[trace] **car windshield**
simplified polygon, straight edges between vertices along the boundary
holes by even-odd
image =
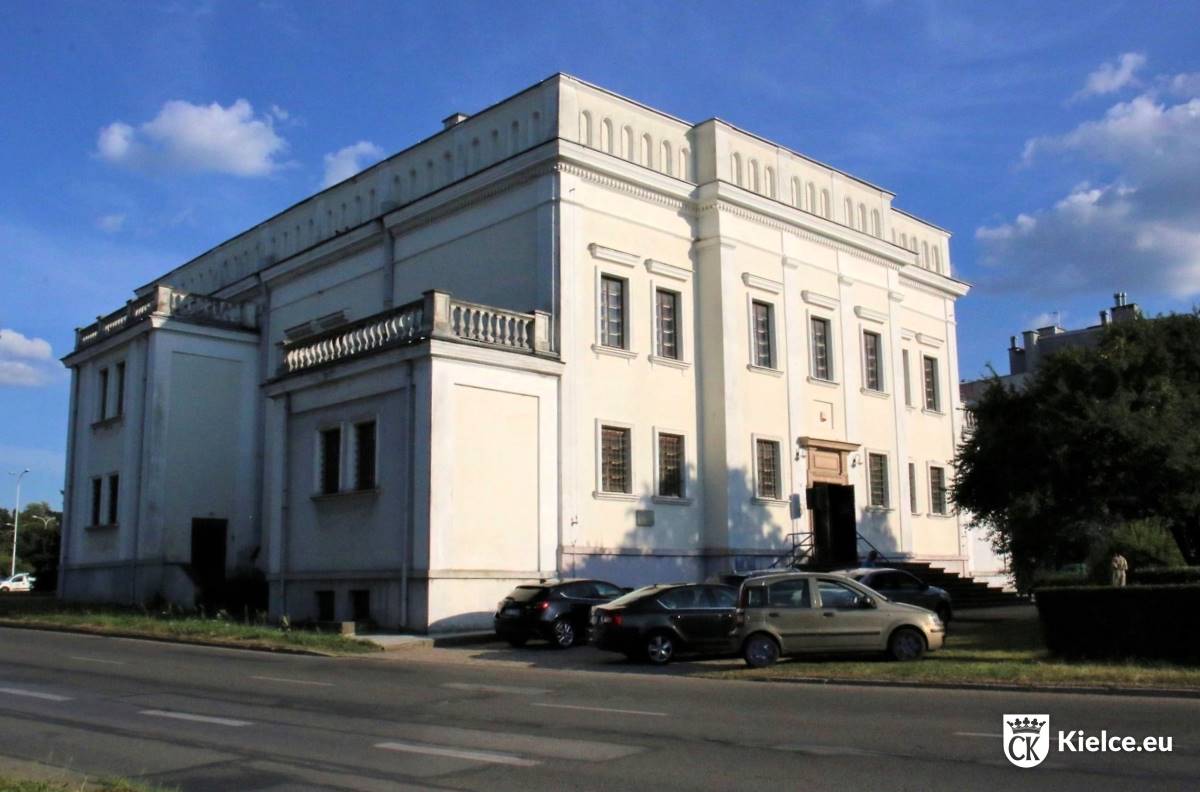
[[[608,604],[614,606],[624,605],[639,599],[646,595],[649,592],[658,588],[654,586],[648,586],[639,588],[612,600]]]
[[[512,600],[519,602],[531,601],[535,599],[546,590],[543,586],[529,585],[531,586],[520,586],[513,590],[509,596]]]

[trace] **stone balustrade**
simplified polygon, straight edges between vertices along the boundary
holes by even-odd
[[[160,285],[146,294],[129,301],[120,309],[106,316],[98,317],[96,322],[85,327],[76,329],[76,351],[101,341],[154,316],[182,319],[195,322],[247,329],[257,329],[257,318],[255,308],[252,304],[231,302],[203,295],[190,293],[167,286]]]

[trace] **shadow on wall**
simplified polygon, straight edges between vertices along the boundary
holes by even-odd
[[[725,515],[708,513],[694,465],[687,465],[684,476],[683,498],[671,502],[656,494],[664,484],[645,488],[623,511],[622,520],[628,529],[617,543],[603,546],[603,553],[576,554],[570,545],[563,547],[562,574],[568,577],[600,578],[624,586],[642,586],[654,583],[697,582],[719,572],[765,568],[792,549],[788,536],[792,529],[794,511],[786,501],[773,502],[756,497],[752,474],[744,468],[730,469],[726,483],[729,507]],[[595,531],[579,525],[584,536],[611,535],[608,525]]]
[[[858,518],[858,525],[857,529],[860,536],[868,542],[885,557],[896,557],[900,552],[896,535],[888,523],[889,513],[860,508],[856,510]],[[871,548],[865,547],[860,540],[858,547],[860,557],[865,557]]]

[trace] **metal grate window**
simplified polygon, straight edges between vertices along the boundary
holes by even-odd
[[[126,373],[126,365],[123,361],[115,366],[116,380],[115,403],[115,415],[119,416],[123,414]]]
[[[945,475],[945,469],[941,467],[931,467],[929,471],[930,479],[930,511],[935,514],[944,515],[948,513],[947,491]]]
[[[341,429],[336,427],[320,431],[320,493],[325,494],[334,494],[340,491]]]
[[[663,358],[680,359],[678,337],[678,313],[679,295],[675,292],[659,289],[657,293],[657,354]]]
[[[90,525],[96,526],[101,524],[102,479],[94,477],[91,481],[91,518]]]
[[[755,300],[752,304],[753,314],[753,339],[754,365],[767,368],[774,368],[774,355],[772,344],[773,305]]]
[[[864,330],[863,339],[865,377],[865,388],[874,391],[883,391],[883,382],[881,360],[881,336],[877,333]]]
[[[940,411],[940,391],[938,379],[938,363],[935,357],[923,356],[924,376],[924,390],[925,410]]]
[[[868,453],[868,460],[869,488],[870,506],[886,508],[890,505],[887,457],[882,454]]]
[[[665,497],[684,497],[684,439],[680,434],[658,434],[659,458],[659,472],[658,495]]]
[[[810,319],[812,354],[812,376],[818,379],[827,380],[832,380],[832,374],[830,350],[830,321],[823,318],[814,317]]]
[[[630,458],[630,429],[604,426],[601,431],[601,486],[603,492],[624,493],[631,493]]]
[[[757,482],[757,497],[775,500],[780,499],[781,486],[779,457],[780,459],[779,444],[776,440],[756,440]]]
[[[97,420],[105,420],[108,416],[108,410],[109,370],[107,368],[99,370],[99,378],[98,385],[99,391],[98,395],[99,399],[99,412]]]
[[[119,493],[120,489],[119,482],[119,475],[114,474],[108,477],[108,498],[107,521],[107,525],[114,525],[118,524],[119,507]]]
[[[918,487],[917,485],[915,464],[910,462],[908,465],[910,510],[912,514],[919,514],[917,498]]]
[[[604,275],[601,279],[601,345],[609,347],[626,349],[625,326],[625,280],[618,278]]]
[[[354,428],[355,448],[355,490],[368,490],[376,488],[376,421],[368,421],[356,424]]]

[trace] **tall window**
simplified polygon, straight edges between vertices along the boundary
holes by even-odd
[[[947,492],[945,473],[945,469],[941,467],[930,467],[929,471],[930,481],[930,509],[933,514],[944,515],[948,513]]]
[[[632,484],[630,470],[630,430],[626,428],[605,426],[601,429],[601,488],[603,492],[622,493],[632,493]]]
[[[656,294],[657,311],[656,322],[656,352],[660,357],[675,359],[680,359],[680,348],[678,336],[678,317],[679,295],[675,292],[659,289]]]
[[[320,493],[325,494],[333,494],[339,492],[340,488],[341,432],[340,428],[336,427],[320,431]]]
[[[119,475],[114,474],[109,476],[108,481],[108,497],[107,524],[112,525],[116,525],[118,521],[119,491]]]
[[[873,453],[868,453],[869,496],[871,506],[886,508],[890,505],[887,459],[886,455]]]
[[[916,469],[915,464],[910,462],[908,465],[908,478],[909,490],[910,510],[912,514],[919,514],[918,510],[917,495],[918,489],[916,477]]]
[[[833,380],[830,343],[831,339],[830,328],[830,320],[813,316],[810,321],[812,353],[812,374],[815,378],[825,380]]]
[[[665,497],[684,497],[684,439],[681,435],[661,433],[658,436],[658,457],[659,461],[658,482],[658,495]]]
[[[911,379],[910,370],[910,362],[908,350],[902,350],[902,361],[904,394],[905,404],[912,407]]]
[[[94,526],[101,524],[102,481],[99,477],[91,479],[91,517],[90,524]]]
[[[625,335],[625,283],[623,279],[604,275],[601,279],[601,342],[603,346],[623,349],[627,347]]]
[[[753,300],[752,305],[753,328],[753,353],[754,365],[766,368],[774,368],[774,353],[772,341],[773,306],[768,303]]]
[[[935,357],[923,356],[924,378],[924,392],[925,410],[940,411],[940,391],[938,379],[938,363]]]
[[[103,420],[108,417],[108,400],[109,370],[106,368],[99,371],[99,379],[98,383],[99,409],[98,420]]]
[[[115,415],[119,416],[123,414],[123,407],[125,387],[125,379],[126,367],[124,362],[116,364],[116,377],[115,410]]]
[[[758,497],[767,499],[778,500],[782,489],[780,474],[780,450],[778,441],[758,439],[756,443],[756,460],[757,472],[756,493]]]
[[[874,391],[883,391],[883,381],[881,359],[881,337],[877,332],[863,331],[863,343],[865,378],[865,388]]]
[[[355,448],[355,490],[368,490],[376,487],[376,421],[367,421],[355,424],[354,428]]]

